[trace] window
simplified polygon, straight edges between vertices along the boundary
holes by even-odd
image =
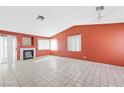
[[[70,51],[81,51],[81,35],[76,35],[74,36],[69,36],[67,39],[67,50]]]
[[[50,50],[57,50],[58,48],[57,43],[57,39],[51,39],[50,42]]]
[[[41,50],[49,50],[49,40],[47,39],[39,39],[38,42],[38,49]]]

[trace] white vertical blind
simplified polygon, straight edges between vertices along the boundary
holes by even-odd
[[[74,35],[76,36],[71,36],[67,37],[67,50],[70,51],[81,51],[81,35]]]
[[[0,63],[6,63],[4,62],[8,61],[7,56],[7,37],[3,36],[0,36]]]
[[[2,63],[3,59],[3,39],[1,35],[0,37],[0,63]]]
[[[0,36],[0,63],[3,63],[15,61],[16,59],[17,54],[16,53],[16,37],[12,36]]]
[[[49,50],[49,39],[39,39],[38,42],[38,49],[41,50]]]
[[[6,54],[7,52],[7,57],[8,61],[15,61],[16,59],[16,54],[17,56],[16,51],[16,37],[14,36],[9,36],[5,37],[7,38],[7,50]]]
[[[58,46],[57,39],[51,39],[50,42],[50,50],[57,50],[58,48]]]

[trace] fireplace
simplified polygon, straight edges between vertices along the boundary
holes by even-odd
[[[34,48],[21,48],[20,51],[20,60],[22,60],[31,59],[36,57],[36,49]]]
[[[30,59],[34,58],[34,53],[33,52],[35,51],[31,50],[24,50],[23,53],[23,60]]]

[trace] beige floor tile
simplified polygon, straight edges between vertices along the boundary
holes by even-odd
[[[124,67],[115,66],[106,64],[96,63],[94,62],[81,60],[63,57],[53,56],[44,56],[44,57],[22,61],[18,61],[17,63],[9,64],[0,64],[0,87],[43,87],[124,87]]]

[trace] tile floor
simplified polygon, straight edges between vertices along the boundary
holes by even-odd
[[[35,60],[30,60],[15,62],[12,64],[0,64],[0,86],[3,87],[123,87],[124,85],[124,67],[115,66],[111,65],[103,64],[87,61],[69,58],[60,57],[54,56],[43,56],[45,57],[34,59]]]

